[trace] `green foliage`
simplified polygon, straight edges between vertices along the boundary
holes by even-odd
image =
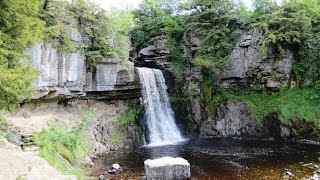
[[[185,121],[185,122],[188,128],[193,132],[194,132],[198,129],[198,125],[197,124],[193,118],[194,117],[190,114],[189,113]]]
[[[4,114],[0,113],[0,126],[3,125],[7,124],[6,123],[6,120],[3,115]]]
[[[195,56],[194,64],[198,66],[202,66],[211,69],[216,72],[224,68],[227,60],[227,56],[234,47],[236,43],[236,41],[239,37],[241,32],[241,25],[239,20],[238,11],[236,11],[236,5],[231,1],[219,0],[214,2],[201,0],[195,0],[193,6],[198,10],[201,6],[200,11],[196,11],[190,15],[189,20],[190,24],[189,25],[188,31],[202,39],[201,46]]]
[[[30,86],[30,83],[36,78],[36,74],[35,70],[28,66],[17,64],[13,67],[8,67],[8,64],[0,64],[0,109],[3,109],[11,111],[20,103],[30,96],[33,92],[33,90]],[[27,76],[25,75],[28,74]]]
[[[252,110],[255,116],[261,121],[267,114],[271,112],[275,112],[279,113],[282,121],[287,121],[295,117],[303,119],[309,122],[313,122],[319,126],[320,124],[320,118],[319,114],[320,110],[319,99],[320,101],[320,95],[319,97],[320,90],[315,89],[304,88],[306,89],[285,89],[277,93],[270,93],[272,94],[264,93],[254,93],[252,92],[244,93],[241,98]]]
[[[213,109],[208,108],[209,112],[215,112],[217,105],[223,101],[230,100],[239,100],[245,102],[249,107],[252,111],[253,115],[261,122],[269,113],[274,112],[278,113],[282,121],[287,121],[295,117],[305,120],[308,122],[313,122],[319,126],[320,126],[320,108],[319,99],[320,101],[319,89],[310,88],[298,89],[293,88],[291,89],[284,89],[279,92],[267,92],[253,91],[249,89],[229,89],[231,90],[218,89],[220,95],[214,96],[209,102]]]
[[[80,120],[80,124],[79,122],[75,128],[74,127],[74,132],[77,132],[78,134],[82,132],[87,132],[89,129],[89,125],[90,127],[91,120],[94,115],[94,110],[88,109]]]
[[[320,2],[316,0],[304,0],[306,1],[298,0],[293,0],[289,2],[291,6],[295,6],[298,9],[306,12],[311,19],[312,30],[312,35],[307,38],[304,42],[299,51],[298,61],[295,62],[293,71],[295,76],[295,80],[299,82],[304,83],[305,81],[309,81],[308,85],[317,86],[317,83],[320,79],[320,60],[319,62],[320,54],[320,32],[319,34],[320,28]]]
[[[261,53],[262,57],[266,57],[269,50],[269,48],[273,48],[276,55],[280,55],[284,53],[287,48],[293,49],[301,47],[306,39],[311,36],[311,19],[305,11],[300,9],[293,4],[287,3],[280,8],[274,4],[272,8],[267,8],[266,13],[261,16],[261,11],[256,11],[259,15],[256,21],[258,21],[250,26],[257,28],[257,27],[263,31],[264,39],[263,38]],[[266,9],[265,7],[261,9]]]
[[[175,7],[177,6],[176,1],[170,0],[163,0],[159,1],[155,0],[144,0],[140,5],[139,9],[133,12],[135,17],[137,20],[136,25],[131,32],[131,36],[133,44],[133,46],[139,49],[144,45],[150,42],[153,34],[161,32],[164,33],[168,31],[168,28],[172,29],[174,25],[173,14],[175,11]]]
[[[70,10],[70,3],[66,1],[56,0],[45,0],[41,7],[39,17],[46,22],[46,28],[44,32],[44,39],[53,43],[57,46],[57,48],[69,53],[76,51],[77,43],[72,41],[68,33],[73,31],[77,28],[76,25],[77,25],[74,16]]]
[[[45,159],[48,163],[56,168],[61,171],[79,176],[78,178],[83,179],[82,175],[79,170],[74,169],[69,163],[74,164],[80,161],[84,158],[87,153],[87,147],[83,142],[81,136],[80,136],[74,132],[72,132],[55,127],[50,128],[42,131],[36,135],[34,139],[36,143],[41,149],[39,155]]]
[[[5,65],[10,65],[18,63],[18,60],[24,56],[22,52],[26,47],[37,40],[41,39],[44,26],[44,22],[37,17],[38,13],[39,5],[39,0],[1,0],[0,3],[0,60],[0,64],[9,63]]]
[[[77,50],[83,52],[89,65],[92,65],[103,58],[114,58],[122,60],[128,59],[130,49],[129,32],[133,23],[133,15],[129,11],[115,10],[107,12],[97,5],[86,0],[77,0],[70,2],[63,0],[51,0],[44,4],[40,16],[42,19],[46,21],[46,40],[52,40],[53,44],[58,39],[57,47],[67,52],[73,52]],[[77,42],[71,39],[70,33],[76,30],[80,31],[84,37],[81,42]]]
[[[2,113],[0,111],[0,138],[4,136],[4,133],[8,130],[6,128],[7,122]]]
[[[124,115],[117,119],[113,124],[116,125],[124,126],[128,126],[132,124],[136,123],[136,119],[137,121],[142,110],[142,107],[136,107],[138,108],[134,108],[130,110]]]
[[[122,139],[123,141],[123,137],[121,133],[119,132],[112,132],[112,134],[111,132],[109,136],[112,142],[117,143],[121,141]]]
[[[37,40],[41,39],[45,23],[38,18],[39,1],[29,0],[1,0],[0,3],[0,70],[0,109],[12,110],[33,92],[29,85],[31,81],[35,79],[36,75],[35,71],[31,68],[25,65],[21,65],[19,61],[23,58],[27,58],[23,53],[24,49]]]

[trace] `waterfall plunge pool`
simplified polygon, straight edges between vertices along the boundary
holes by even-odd
[[[143,147],[135,149],[131,151],[122,151],[109,154],[96,160],[92,175],[95,176],[105,175],[113,163],[118,163],[122,166],[123,170],[121,174],[113,176],[107,175],[109,179],[141,179],[144,175],[144,161],[147,159],[153,159],[168,156],[185,158],[191,165],[191,179],[279,179],[283,179],[283,173],[290,171],[295,175],[294,179],[301,179],[304,177],[311,177],[315,170],[316,166],[320,164],[320,146],[285,142],[267,141],[230,139],[194,139],[177,144],[159,147]]]

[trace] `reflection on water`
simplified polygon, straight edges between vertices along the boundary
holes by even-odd
[[[166,156],[177,157],[182,157],[188,160],[191,165],[191,169],[192,179],[282,179],[282,174],[286,168],[292,171],[297,171],[296,178],[302,177],[314,173],[309,169],[302,166],[305,163],[313,162],[318,163],[318,157],[320,157],[320,146],[304,145],[280,142],[260,141],[244,141],[232,139],[195,139],[176,145],[158,147],[142,147],[131,152],[124,152],[112,154],[97,160],[95,169],[92,175],[97,175],[104,174],[113,163],[119,163],[123,168],[124,172],[120,175],[113,178],[118,179],[139,179],[143,176],[144,170],[143,164],[144,160],[158,158]]]

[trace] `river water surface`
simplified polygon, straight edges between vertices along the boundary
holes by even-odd
[[[106,175],[106,173],[113,163],[117,163],[121,165],[123,169],[122,174],[107,177],[111,179],[141,179],[144,175],[144,161],[147,159],[153,159],[166,156],[177,157],[182,157],[189,161],[191,165],[191,171],[192,179],[283,179],[283,173],[290,171],[295,175],[293,179],[299,179],[312,176],[319,161],[320,153],[320,146],[293,143],[269,141],[254,141],[231,139],[194,139],[176,145],[172,145],[157,147],[143,147],[127,152],[121,152],[110,154],[96,160],[94,170],[91,175],[95,176]]]

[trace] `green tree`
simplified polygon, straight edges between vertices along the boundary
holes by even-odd
[[[194,64],[199,66],[203,66],[211,69],[216,72],[223,68],[227,60],[227,57],[231,50],[235,45],[236,41],[240,34],[241,22],[239,18],[239,11],[237,11],[237,4],[230,0],[227,1],[223,0],[218,0],[213,2],[208,0],[193,0],[192,7],[197,10],[189,16],[190,22],[188,30],[202,39],[202,43],[200,48],[195,56],[194,60]]]
[[[12,110],[15,107],[32,93],[32,89],[30,86],[31,81],[36,77],[35,71],[30,67],[20,64],[20,58],[28,58],[23,54],[23,50],[36,41],[42,38],[42,31],[43,33],[45,23],[38,18],[38,13],[40,2],[36,0],[0,0],[0,73],[0,109]]]
[[[41,39],[44,26],[44,22],[37,17],[39,8],[39,1],[35,0],[1,0],[0,3],[0,62],[6,63],[10,66],[18,62],[19,59],[23,57],[22,51],[29,45],[37,40]]]

